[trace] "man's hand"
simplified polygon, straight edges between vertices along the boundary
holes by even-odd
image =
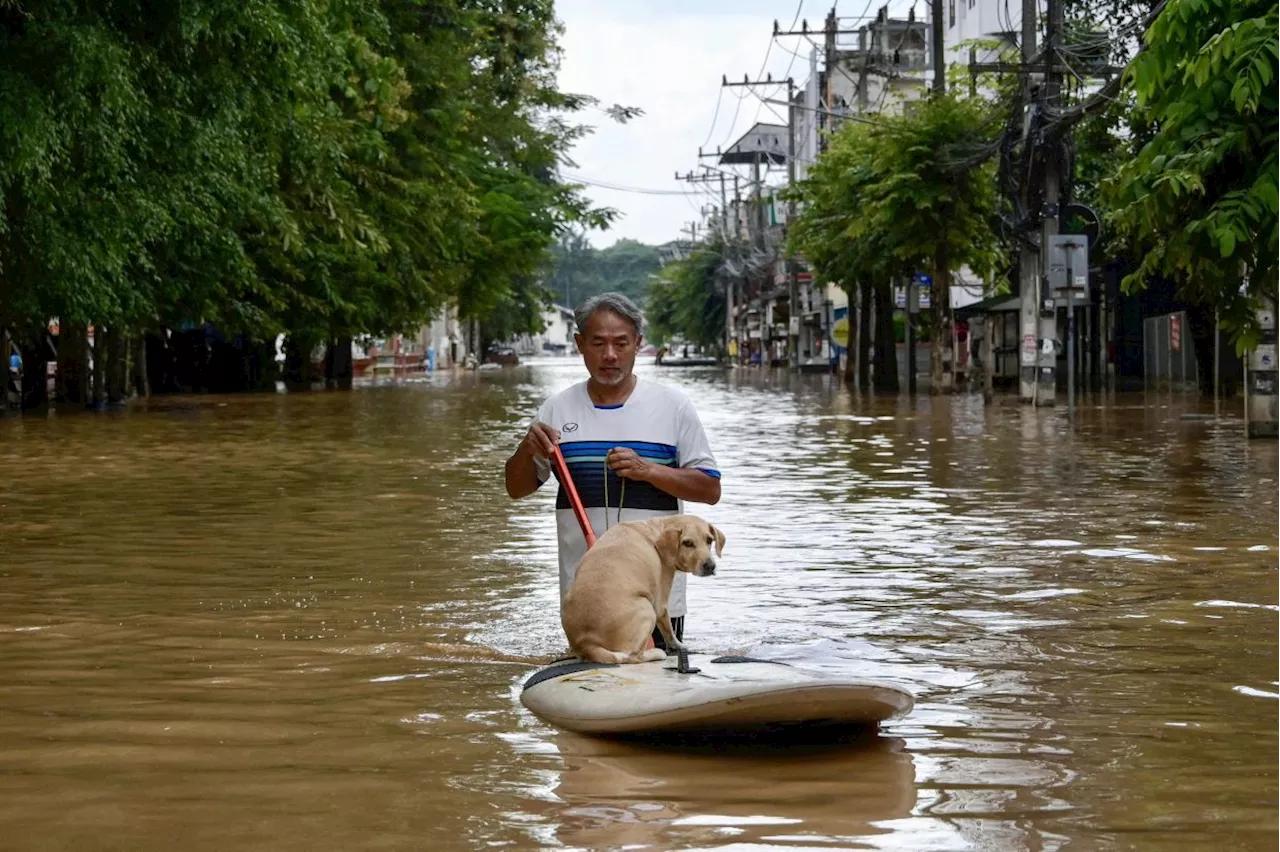
[[[551,457],[560,439],[559,431],[545,423],[537,422],[532,425],[505,466],[505,485],[509,496],[516,499],[526,496],[537,490],[539,483],[537,475],[536,460],[545,460]]]
[[[621,478],[639,481],[649,481],[651,477],[653,464],[640,457],[633,449],[618,447],[611,450],[606,456],[607,465]]]
[[[660,490],[678,499],[713,505],[720,500],[720,480],[694,468],[674,468],[646,460],[629,448],[615,447],[606,456],[606,463],[620,478],[648,482]]]
[[[550,458],[553,454],[555,446],[559,443],[560,437],[559,431],[545,423],[537,422],[531,426],[517,451],[525,453],[531,457],[545,460]]]

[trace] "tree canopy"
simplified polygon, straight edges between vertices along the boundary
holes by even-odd
[[[262,339],[284,332],[311,338],[404,331],[427,320],[452,298],[464,318],[528,316],[518,308],[545,295],[537,283],[551,243],[567,229],[605,226],[614,214],[591,206],[577,187],[557,177],[566,147],[590,128],[568,122],[572,114],[598,106],[591,98],[559,92],[554,79],[558,56],[553,0],[298,0],[291,2],[140,3],[136,1],[0,0],[0,324],[30,334],[51,318],[140,329],[203,323]],[[614,107],[612,117],[627,119],[636,112]]]
[[[1114,210],[1110,220],[1137,250],[1139,263],[1124,285],[1139,289],[1151,275],[1176,280],[1188,301],[1218,306],[1227,324],[1238,332],[1238,344],[1243,350],[1257,339],[1253,309],[1260,298],[1275,299],[1277,275],[1277,220],[1280,210],[1277,182],[1277,71],[1277,4],[1268,0],[1170,0],[1144,36],[1144,48],[1128,70],[1143,118],[1152,129],[1132,159],[1123,163],[1105,193]]]
[[[658,272],[661,264],[657,247],[624,238],[603,249],[593,248],[582,229],[565,232],[552,248],[549,272],[546,285],[553,300],[572,308],[590,296],[609,291],[621,292],[638,303],[644,303],[650,284],[650,277]]]
[[[660,345],[678,339],[703,347],[722,349],[725,342],[727,304],[725,281],[725,262],[726,244],[717,230],[710,239],[695,246],[689,255],[666,265],[649,289],[645,307],[651,342]]]

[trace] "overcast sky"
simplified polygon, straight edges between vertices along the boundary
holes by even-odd
[[[793,76],[798,87],[808,78],[810,42],[800,36],[771,39],[775,18],[783,30],[789,29],[799,6],[811,29],[819,29],[834,0],[640,0],[556,0],[557,13],[565,27],[560,82],[563,91],[593,95],[605,105],[616,103],[643,108],[645,116],[620,125],[595,110],[581,114],[596,130],[572,150],[577,166],[566,175],[623,187],[672,192],[691,189],[689,184],[674,181],[674,172],[698,171],[698,146],[709,152],[729,145],[756,122],[786,123],[744,88],[721,89],[722,74],[733,81],[771,71],[775,79]],[[658,195],[587,186],[587,194],[598,204],[618,209],[623,214],[611,230],[590,236],[596,246],[606,246],[623,237],[659,244],[676,238],[704,204],[719,203],[717,183],[714,195]],[[886,0],[841,0],[834,4],[840,17],[871,16]],[[910,0],[893,0],[891,10],[910,7]],[[785,99],[784,86],[765,96]],[[916,10],[923,19],[926,5],[922,1]]]

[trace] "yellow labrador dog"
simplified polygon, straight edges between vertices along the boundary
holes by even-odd
[[[618,524],[601,536],[581,561],[561,608],[562,625],[573,652],[583,659],[603,663],[638,663],[665,659],[665,650],[645,647],[656,624],[671,652],[683,647],[675,636],[666,607],[676,570],[699,576],[714,575],[716,568],[715,554],[722,552],[726,537],[716,528],[697,516],[686,514]]]

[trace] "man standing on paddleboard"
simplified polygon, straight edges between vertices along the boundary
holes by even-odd
[[[551,475],[550,459],[558,444],[595,535],[601,535],[613,524],[683,513],[683,501],[714,504],[720,500],[720,473],[698,416],[690,400],[678,390],[634,375],[633,368],[642,340],[642,315],[627,296],[612,292],[589,298],[577,308],[575,341],[590,377],[545,400],[527,433],[505,465],[505,485],[509,496],[516,500],[535,492]],[[556,501],[561,600],[588,545],[562,482]],[[667,607],[677,639],[683,639],[687,575],[677,571]],[[666,647],[656,628],[653,640],[658,647]]]

